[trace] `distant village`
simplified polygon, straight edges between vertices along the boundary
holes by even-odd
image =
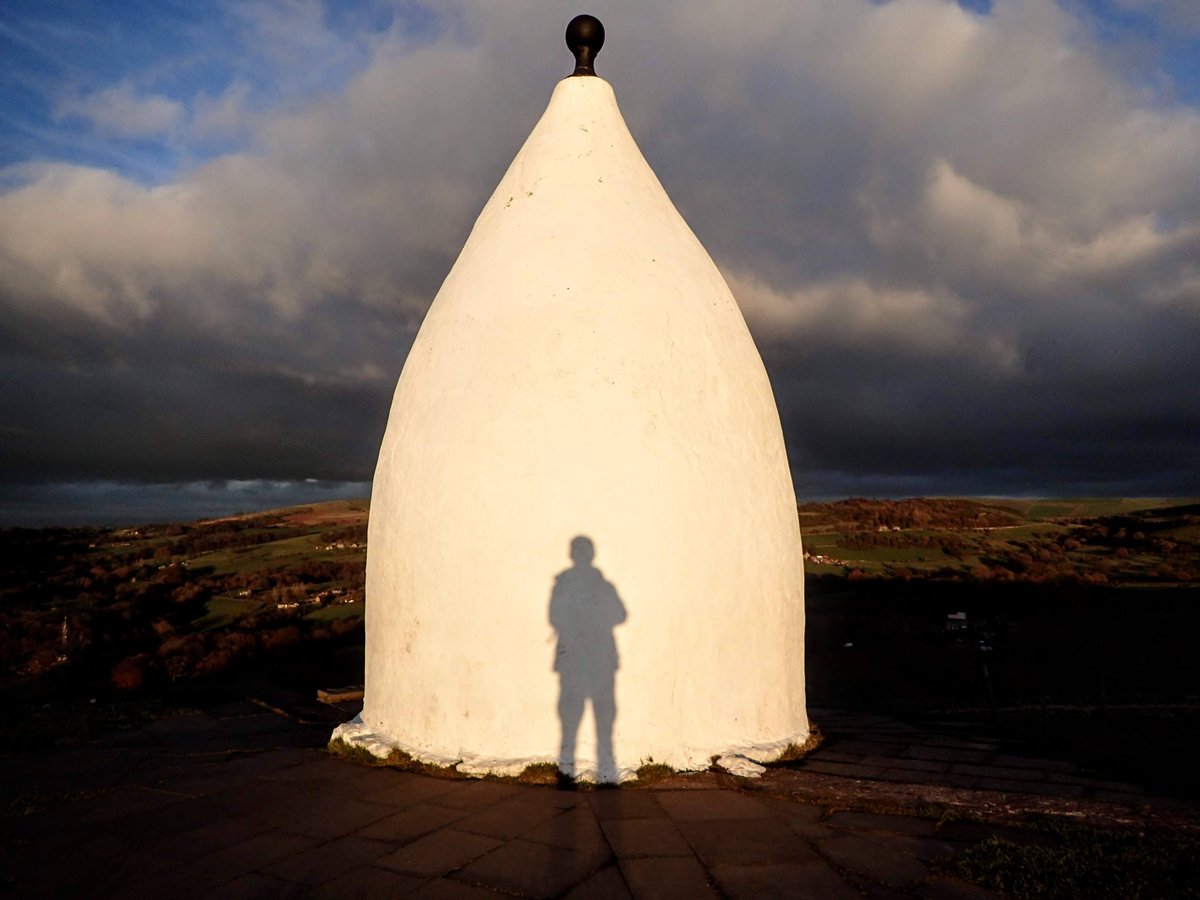
[[[361,629],[366,535],[365,504],[327,520],[298,511],[196,523],[113,529],[11,530],[0,534],[6,560],[0,589],[0,676],[31,677],[55,670],[87,671],[123,690],[217,673],[243,660],[290,645],[335,639]]]
[[[803,551],[803,557],[804,561],[819,565],[842,566],[849,566],[853,565],[853,561],[833,557],[826,554],[817,553],[815,554],[808,551]]]

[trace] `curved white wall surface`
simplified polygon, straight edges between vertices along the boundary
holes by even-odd
[[[570,77],[557,85],[548,108],[490,199],[422,325],[399,380],[375,473],[368,538],[365,699],[362,716],[335,733],[380,753],[397,746],[434,763],[462,760],[465,771],[514,772],[530,762],[559,759],[561,725],[578,703],[559,704],[559,687],[595,697],[621,778],[648,760],[694,769],[729,751],[763,759],[809,734],[805,707],[803,569],[794,497],[777,410],[762,362],[724,280],[647,165],[623,122],[610,85],[598,77]],[[583,778],[597,777],[596,720],[589,705],[567,767]],[[583,560],[571,563],[571,541],[589,538],[595,561]],[[616,706],[611,726],[603,713],[607,688]],[[599,777],[613,778],[601,740]],[[558,595],[555,629],[551,624],[551,594]]]

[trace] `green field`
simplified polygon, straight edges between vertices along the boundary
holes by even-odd
[[[308,534],[284,539],[243,549],[228,549],[209,552],[191,558],[188,563],[195,567],[211,567],[214,575],[231,575],[285,566],[313,559],[331,559],[344,560],[363,555],[363,549],[327,550],[319,539],[324,529],[316,529]]]
[[[243,616],[252,615],[267,608],[267,603],[251,599],[226,596],[215,596],[207,602],[205,613],[191,623],[192,629],[204,631],[222,628],[234,623]]]
[[[338,603],[318,609],[306,615],[306,619],[314,621],[329,621],[345,619],[361,618],[364,614],[365,608],[365,603],[361,601],[349,603]]]

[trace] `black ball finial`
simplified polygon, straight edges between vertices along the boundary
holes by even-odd
[[[605,32],[603,24],[594,16],[583,14],[573,18],[567,27],[565,37],[567,45],[575,56],[576,68],[572,74],[576,76],[595,75],[594,66],[594,59],[604,44]]]

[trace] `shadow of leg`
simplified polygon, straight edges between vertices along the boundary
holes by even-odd
[[[592,698],[592,705],[596,727],[597,753],[597,784],[617,784],[618,774],[613,747],[613,733],[616,711],[613,681],[611,677],[599,685]]]
[[[583,692],[563,674],[560,678],[560,688],[558,712],[562,729],[558,762],[559,775],[558,777],[559,787],[574,787],[576,745],[578,732],[581,723],[584,704]]]

